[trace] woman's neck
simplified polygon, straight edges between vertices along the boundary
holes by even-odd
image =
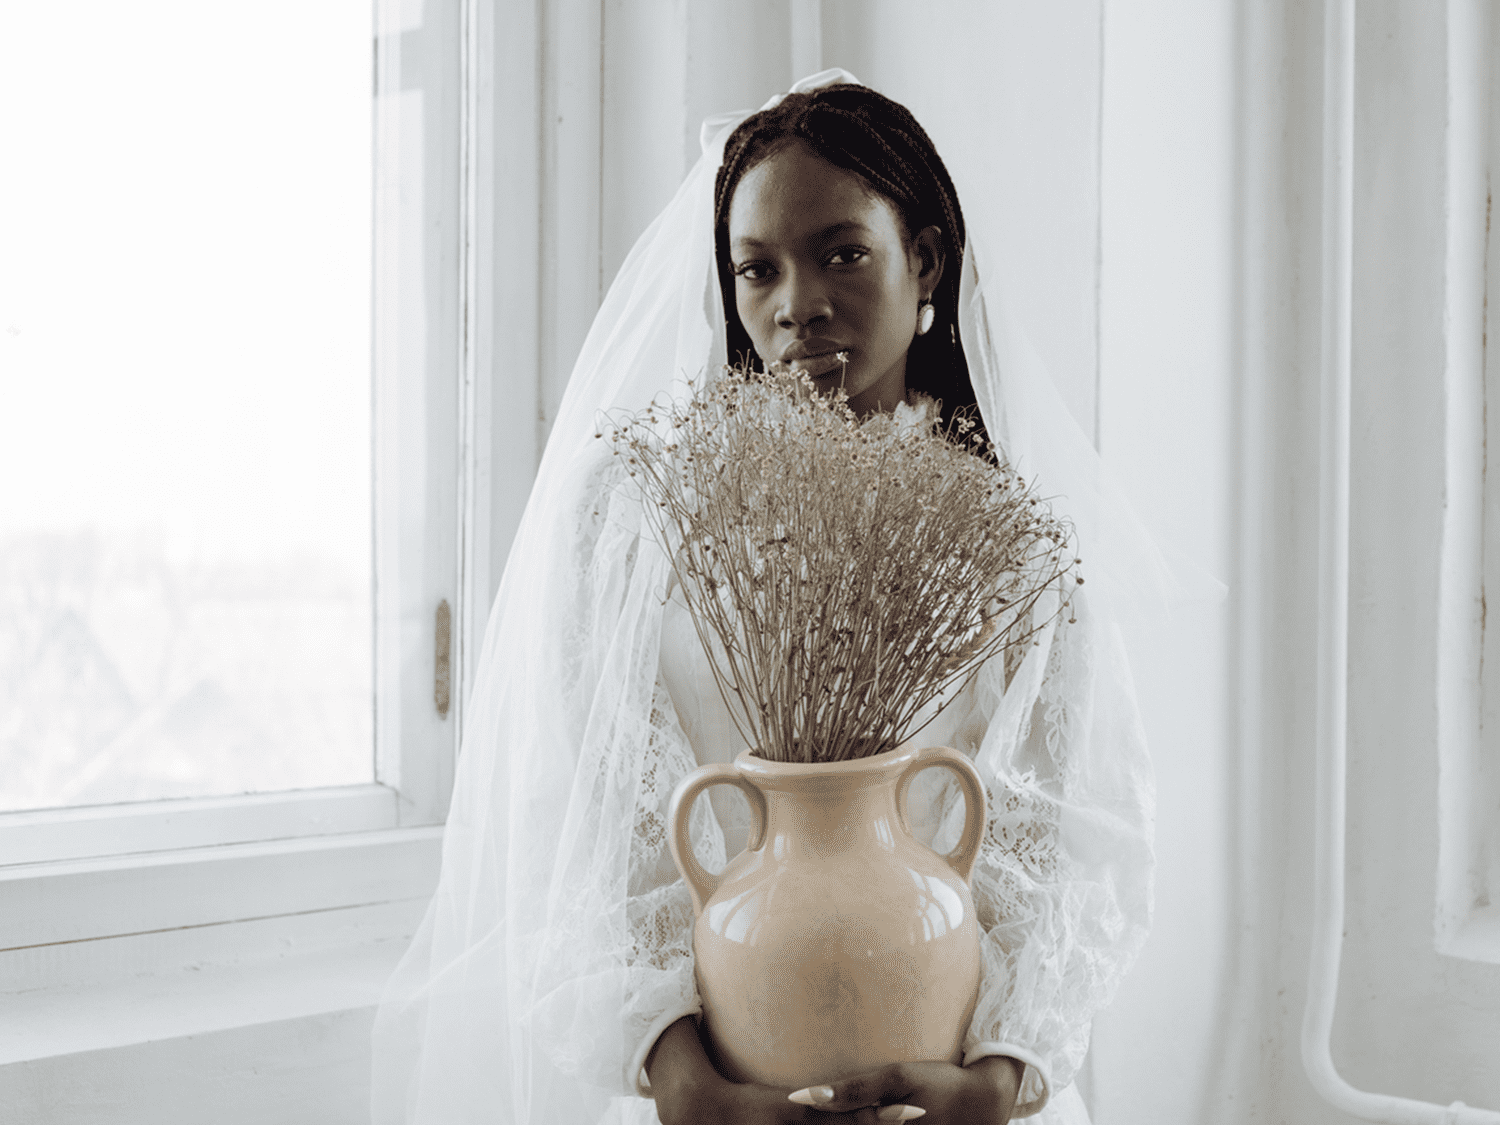
[[[848,406],[862,420],[877,412],[889,413],[906,400],[907,388],[904,363],[847,401]]]

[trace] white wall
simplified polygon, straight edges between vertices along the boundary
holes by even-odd
[[[1095,1037],[1098,1121],[1343,1121],[1306,1082],[1298,1053],[1311,927],[1318,438],[1322,13],[1312,4],[1241,4],[1237,10],[1188,3],[1112,4],[1106,12],[1101,431],[1103,452],[1137,484],[1137,502],[1167,537],[1232,581],[1223,618],[1201,617],[1198,635],[1168,631],[1169,643],[1214,664],[1206,680],[1192,663],[1163,662],[1141,686],[1160,784],[1158,918],[1153,942]],[[1334,1061],[1356,1087],[1421,1099],[1500,1107],[1500,969],[1434,952],[1437,823],[1436,606],[1443,507],[1445,5],[1391,2],[1359,4],[1357,67],[1355,370],[1351,620],[1348,911]]]
[[[1105,17],[1103,101],[1100,448],[1107,462],[1121,475],[1144,520],[1166,543],[1180,550],[1193,583],[1232,577],[1234,544],[1234,278],[1234,20],[1230,5],[1161,1],[1108,5]],[[1156,911],[1152,938],[1114,1005],[1095,1022],[1093,1109],[1100,1125],[1148,1121],[1193,1122],[1218,1120],[1212,1079],[1226,1051],[1227,1005],[1236,915],[1231,897],[1231,841],[1227,835],[1230,770],[1229,605],[1209,600],[1182,605],[1175,619],[1136,643],[1138,690],[1158,783]]]
[[[953,177],[971,232],[986,252],[1006,263],[1005,274],[1019,281],[1003,298],[1057,379],[1064,397],[1087,434],[1094,434],[1098,370],[1099,128],[1102,4],[1096,0],[1057,5],[997,4],[980,0],[951,1],[914,22],[912,6],[885,0],[824,0],[823,53],[825,65],[842,67],[909,108],[928,132]]]

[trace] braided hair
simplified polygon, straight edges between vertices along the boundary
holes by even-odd
[[[956,410],[978,418],[968,367],[957,333],[958,290],[965,237],[963,217],[952,181],[930,138],[905,107],[862,85],[838,84],[809,92],[787,94],[775,107],[752,114],[728,138],[715,186],[715,234],[717,262],[725,312],[729,356],[755,357],[754,349],[737,311],[729,249],[728,216],[735,189],[748,171],[780,150],[800,140],[823,160],[854,173],[895,208],[909,238],[928,226],[937,226],[947,266],[931,299],[936,316],[930,332],[914,338],[908,353],[907,386],[941,402],[944,422],[951,422]]]

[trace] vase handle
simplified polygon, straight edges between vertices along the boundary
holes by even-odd
[[[693,900],[695,915],[702,912],[704,905],[717,888],[720,878],[703,867],[695,855],[689,833],[690,814],[697,797],[714,784],[729,784],[737,786],[747,795],[752,815],[752,824],[746,850],[756,850],[763,845],[766,825],[765,798],[761,791],[734,766],[729,764],[711,764],[703,766],[684,777],[674,790],[669,807],[669,828],[668,843],[674,862],[687,883]]]
[[[910,784],[919,772],[930,767],[944,767],[956,776],[964,795],[965,807],[965,822],[959,842],[952,851],[943,857],[962,878],[968,881],[981,844],[986,824],[987,810],[985,786],[977,770],[969,758],[956,750],[945,747],[931,747],[922,749],[901,775],[897,787],[897,809],[904,825],[908,822],[907,801]]]

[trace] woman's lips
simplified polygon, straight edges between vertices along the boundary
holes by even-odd
[[[788,366],[795,371],[800,371],[813,378],[842,373],[848,358],[848,352],[830,351],[788,361]]]

